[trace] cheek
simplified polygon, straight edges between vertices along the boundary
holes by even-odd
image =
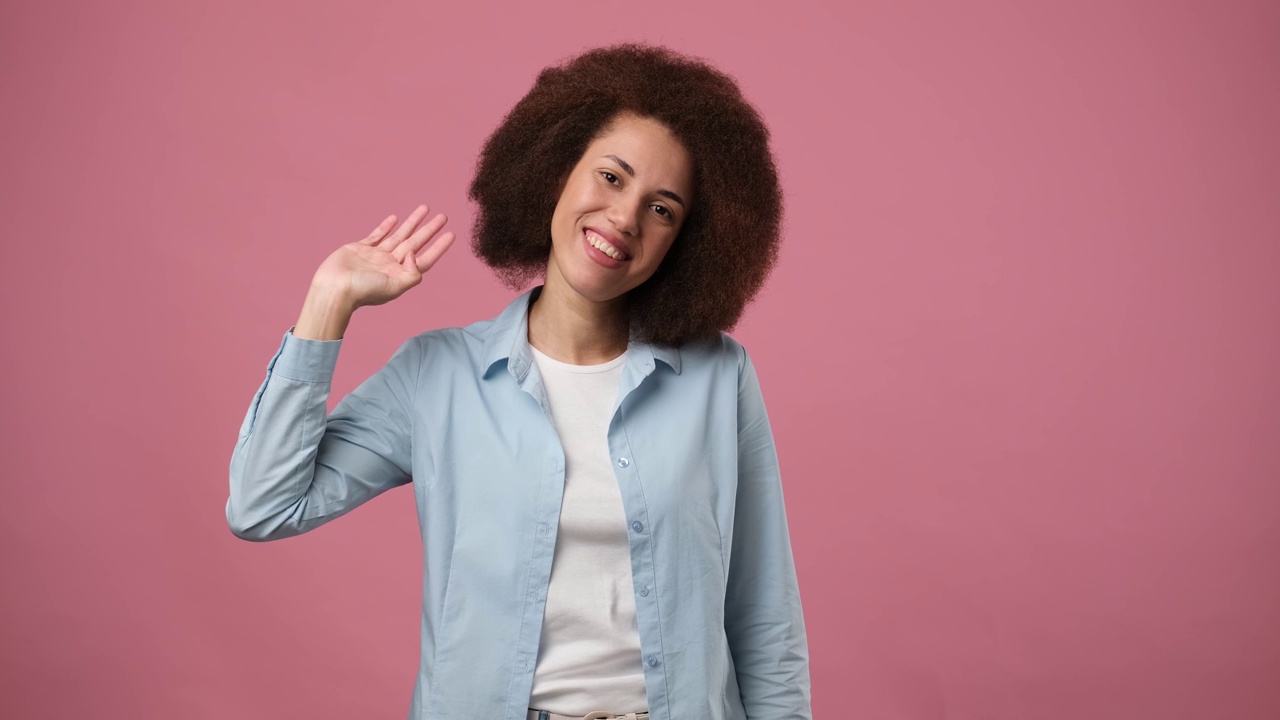
[[[574,194],[574,189],[571,184],[560,197],[553,213],[552,223],[553,227],[561,228],[566,233],[571,231],[579,213],[578,209],[581,205],[581,199]]]
[[[665,259],[675,241],[677,234],[672,234],[662,238],[659,242],[654,244],[653,263],[655,266]]]
[[[560,196],[555,211],[555,216],[567,222],[573,222],[577,215],[590,211],[599,204],[598,191],[588,184],[576,183],[571,182]]]

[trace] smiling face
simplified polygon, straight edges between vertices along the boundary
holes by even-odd
[[[617,116],[590,144],[565,181],[551,221],[552,249],[547,268],[547,286],[563,285],[582,298],[596,302],[614,301],[652,277],[676,238],[693,201],[693,171],[691,155],[662,122],[626,112]]]

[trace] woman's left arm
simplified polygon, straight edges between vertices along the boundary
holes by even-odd
[[[738,423],[738,483],[725,608],[725,629],[736,670],[741,697],[749,719],[806,719],[812,718],[808,646],[783,497],[777,453],[754,365],[739,345]]]

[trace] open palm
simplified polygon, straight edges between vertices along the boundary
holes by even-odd
[[[429,212],[427,206],[421,205],[394,232],[390,232],[397,218],[393,215],[388,217],[367,237],[340,247],[325,260],[317,271],[313,282],[336,289],[352,301],[354,307],[383,304],[398,297],[421,282],[423,276],[451,245],[455,237],[453,232],[442,233],[424,252],[418,253],[445,225],[447,218],[444,214],[438,214],[425,224],[419,225]]]

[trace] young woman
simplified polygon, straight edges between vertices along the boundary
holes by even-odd
[[[247,540],[273,540],[308,532],[398,485],[413,483],[425,555],[420,666],[409,717],[565,720],[569,718],[731,719],[810,718],[808,651],[773,439],[754,368],[742,346],[726,335],[764,280],[777,255],[782,200],[765,126],[730,78],[700,61],[655,46],[623,45],[591,51],[545,71],[485,144],[469,194],[478,205],[473,249],[515,289],[542,278],[492,320],[416,334],[326,417],[326,402],[342,336],[355,308],[389,302],[417,284],[455,239],[420,205],[398,228],[391,215],[366,238],[338,248],[317,270],[298,322],[284,336],[244,420],[232,458],[227,518],[233,533]]]

